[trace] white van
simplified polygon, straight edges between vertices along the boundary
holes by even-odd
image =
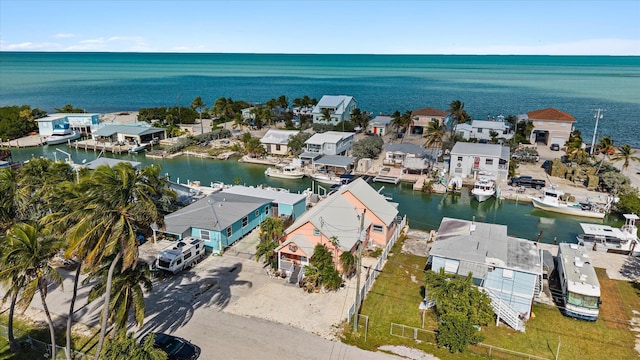
[[[205,253],[204,244],[204,240],[190,237],[188,238],[182,239],[159,252],[157,256],[157,268],[163,270],[172,272],[174,274],[182,270],[187,267],[191,267],[204,258]]]

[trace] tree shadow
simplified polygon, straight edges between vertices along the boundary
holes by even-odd
[[[239,262],[231,265],[220,267],[203,272],[196,273],[192,271],[183,272],[166,278],[154,284],[153,292],[145,298],[146,310],[145,323],[140,330],[140,335],[149,332],[173,332],[189,322],[197,309],[214,307],[220,310],[224,309],[230,302],[232,296],[230,287],[247,285],[251,287],[252,283],[248,281],[238,280],[238,275],[242,269],[243,264]]]
[[[640,257],[627,256],[626,260],[620,270],[620,274],[621,274],[630,279],[640,279]]]

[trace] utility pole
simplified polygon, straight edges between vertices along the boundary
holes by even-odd
[[[593,155],[597,131],[598,124],[599,120],[603,118],[604,112],[605,111],[599,108],[598,108],[595,115],[594,116],[596,120],[595,125],[594,132],[593,136],[590,150],[589,155]]]
[[[355,302],[354,323],[353,332],[356,333],[358,328],[358,318],[360,306],[360,283],[361,267],[362,249],[364,245],[364,238],[360,242],[358,252],[358,257],[356,278],[356,298]],[[358,238],[360,239],[364,230],[364,221],[366,210],[365,208],[360,218],[360,225],[358,233]]]

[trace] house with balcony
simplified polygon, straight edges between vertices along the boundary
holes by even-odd
[[[413,110],[411,114],[413,122],[409,127],[408,132],[410,134],[424,134],[425,130],[433,120],[437,121],[441,124],[445,124],[448,113],[445,111],[429,107],[424,108]]]
[[[47,137],[53,134],[53,129],[59,129],[68,128],[86,133],[91,133],[91,129],[100,123],[100,114],[96,113],[56,113],[35,120],[38,126],[40,136]]]
[[[272,155],[286,156],[289,152],[288,143],[291,136],[297,135],[300,132],[296,130],[286,130],[270,129],[260,140],[261,144],[263,145],[266,150],[267,154]]]
[[[449,176],[452,177],[459,176],[463,178],[471,178],[476,179],[480,175],[486,178],[494,180],[507,180],[508,176],[508,167],[510,156],[510,150],[508,146],[504,146],[497,144],[469,143],[463,142],[458,142],[454,146],[450,153]]]
[[[303,267],[310,264],[315,246],[319,244],[325,245],[333,257],[334,262],[337,268],[342,268],[339,260],[341,253],[348,252],[356,254],[359,246],[369,247],[381,247],[386,245],[392,238],[398,225],[397,218],[398,213],[397,205],[388,201],[365,181],[358,178],[327,197],[305,213],[286,229],[279,246],[276,250],[278,257],[278,266],[279,270],[287,273],[291,282],[295,283],[304,276]]]
[[[538,298],[542,290],[543,282],[543,252],[531,241],[508,236],[506,226],[444,217],[437,231],[436,239],[429,252],[426,269],[438,272],[442,269],[447,273],[463,276],[471,274],[474,284],[490,296],[497,318],[517,330],[524,331],[525,327],[524,321],[530,318],[534,299]]]
[[[534,125],[530,138],[530,143],[542,143],[546,145],[557,144],[561,147],[567,142],[573,130],[576,119],[566,112],[552,108],[545,108],[547,109],[536,110],[529,112],[525,115],[520,115],[518,118],[519,121],[525,121],[530,120]]]
[[[383,115],[379,115],[371,119],[366,129],[368,133],[377,135],[382,136],[386,135],[389,130],[390,125],[393,120],[392,116]]]
[[[332,155],[345,156],[351,148],[356,133],[331,131],[328,131],[323,133],[316,133],[306,140],[304,150],[299,156],[303,164],[309,163],[319,158],[324,155]]]
[[[341,122],[350,120],[352,111],[357,107],[357,102],[354,97],[343,95],[334,96],[336,95],[324,95],[314,107],[312,112],[313,122],[314,123],[335,125]],[[325,119],[324,113],[325,109],[329,109],[330,116],[330,120]]]
[[[409,158],[420,159],[427,159],[428,155],[428,151],[424,147],[410,143],[387,143],[385,146],[385,157],[382,164],[387,165],[402,166]]]
[[[490,141],[492,140],[492,133],[495,134],[497,139],[503,139],[507,140],[512,138],[514,134],[509,123],[505,122],[503,116],[498,116],[497,121],[487,120],[472,120],[471,124],[467,123],[457,124],[454,131],[462,136],[466,140],[472,139]]]

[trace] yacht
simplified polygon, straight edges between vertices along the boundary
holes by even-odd
[[[563,191],[551,188],[543,188],[541,196],[531,197],[534,207],[547,211],[569,215],[593,218],[603,219],[605,215],[605,209],[611,204],[607,204],[604,208],[597,204],[573,202],[564,200],[565,194]]]
[[[48,145],[64,144],[70,141],[78,139],[81,135],[79,131],[75,130],[71,130],[70,128],[67,127],[63,128],[58,128],[54,129],[52,134],[45,140]]]
[[[280,169],[270,167],[265,170],[265,175],[271,177],[286,179],[300,179],[304,177],[305,173],[294,166],[288,165],[290,166],[285,166]]]
[[[482,202],[488,199],[496,194],[496,189],[494,181],[489,179],[479,179],[474,183],[474,187],[471,191],[472,194],[478,202]]]
[[[586,248],[604,252],[617,253],[636,256],[640,256],[640,239],[638,238],[637,227],[634,223],[640,218],[635,214],[623,214],[626,223],[619,229],[606,225],[601,224],[581,223],[580,225],[584,233],[577,236],[578,244],[582,245]]]

